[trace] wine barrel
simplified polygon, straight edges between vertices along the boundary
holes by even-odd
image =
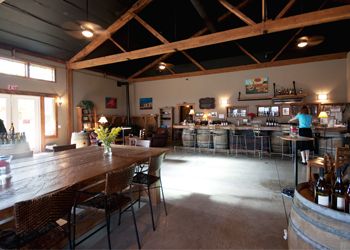
[[[86,147],[90,145],[90,143],[89,134],[85,132],[73,132],[71,138],[71,144],[76,144],[76,148]]]
[[[198,148],[210,148],[211,146],[211,138],[212,140],[210,133],[212,132],[208,129],[198,129],[197,132],[197,144]]]
[[[288,243],[289,249],[350,249],[350,214],[343,212],[341,212],[324,207],[317,204],[304,197],[308,192],[308,183],[302,183],[298,185],[294,195],[294,199],[290,214],[290,219],[288,229]]]
[[[195,138],[196,138],[195,134],[195,130],[193,129],[183,129],[182,134],[182,143],[184,147],[194,147],[195,145]]]
[[[214,148],[217,149],[227,149],[228,147],[228,135],[227,130],[219,129],[220,130],[215,130],[213,133],[213,140]]]

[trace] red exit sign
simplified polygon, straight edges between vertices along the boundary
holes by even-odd
[[[18,89],[18,85],[8,85],[8,90],[17,90]]]

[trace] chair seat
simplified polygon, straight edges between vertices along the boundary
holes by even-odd
[[[149,185],[147,186],[151,185],[156,182],[160,179],[159,177],[147,174],[140,172],[138,172],[133,178],[133,183],[138,184]]]
[[[121,194],[114,194],[110,196],[109,195],[108,199],[110,206],[109,208],[111,212],[115,211],[121,208],[125,207],[131,202],[131,198],[125,195]],[[89,207],[93,207],[99,209],[106,209],[106,204],[105,199],[106,201],[106,196],[103,194],[99,194],[87,200],[80,203],[79,202],[79,207],[85,207],[83,206]]]

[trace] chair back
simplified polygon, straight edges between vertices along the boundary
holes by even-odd
[[[75,195],[74,190],[70,187],[71,188],[64,189],[57,192],[46,195],[30,200],[16,203],[14,208],[15,212],[15,223],[16,233],[24,235],[33,232],[39,232],[44,228],[50,223],[54,222],[70,213],[75,200]]]
[[[58,152],[72,149],[76,149],[76,144],[66,144],[68,145],[64,145],[54,146],[53,148],[53,152]]]
[[[151,141],[149,140],[137,140],[136,142],[136,146],[144,147],[149,148],[151,143]]]
[[[135,165],[132,165],[127,168],[118,171],[114,171],[106,174],[105,195],[110,195],[114,193],[118,193],[122,191],[128,187],[131,183],[134,175],[135,169]]]
[[[349,163],[350,163],[350,148],[346,147],[338,147],[336,148],[335,163],[335,169],[336,169],[343,166],[344,164]]]
[[[158,156],[154,156],[150,158],[150,161],[148,169],[148,173],[153,175],[157,173],[160,169],[165,156],[165,153],[162,153],[162,154]]]

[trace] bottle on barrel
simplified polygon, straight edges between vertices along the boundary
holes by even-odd
[[[324,177],[324,168],[320,168],[319,174],[319,178],[315,186],[315,203],[326,207],[330,207],[331,205],[331,190],[326,181]]]
[[[332,208],[339,211],[344,211],[345,209],[345,188],[343,185],[342,179],[341,176],[341,168],[338,168],[336,171],[336,179],[335,183],[333,187],[332,202]]]

